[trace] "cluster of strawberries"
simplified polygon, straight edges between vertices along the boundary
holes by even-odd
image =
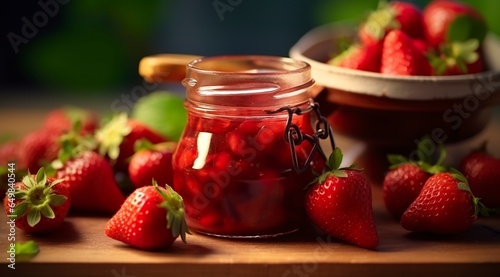
[[[425,145],[430,139],[424,138],[417,149],[418,160],[411,160],[399,155],[388,155],[392,165],[390,170],[386,175],[383,182],[383,199],[388,212],[401,223],[402,227],[408,230],[441,234],[455,234],[464,232],[470,228],[479,215],[487,216],[492,210],[500,208],[500,187],[497,182],[500,178],[500,160],[488,154],[484,148],[475,150],[462,159],[459,170],[442,165],[446,154],[442,145],[439,159],[434,163],[431,153],[427,153]]]
[[[16,177],[26,176],[16,182],[13,188],[1,188],[7,192],[4,201],[4,207],[7,215],[15,215],[16,226],[30,234],[49,232],[59,227],[69,211],[113,215],[106,227],[106,234],[112,238],[126,242],[140,248],[154,248],[169,245],[180,235],[184,241],[187,228],[184,219],[182,198],[167,185],[172,183],[172,156],[177,144],[157,131],[138,121],[130,118],[125,114],[119,114],[101,124],[99,118],[93,112],[78,108],[59,108],[50,112],[43,121],[41,128],[28,134],[18,141],[13,141],[3,144],[0,148],[0,163],[2,167],[16,162]],[[3,173],[10,172],[8,167]],[[133,238],[129,234],[136,234]],[[167,221],[167,212],[170,216]]]
[[[358,39],[345,50],[328,61],[329,64],[347,68],[393,75],[406,76],[454,75],[480,73],[486,70],[482,52],[482,44],[487,32],[487,27],[484,19],[481,14],[472,7],[466,4],[454,1],[434,1],[428,4],[422,11],[412,3],[400,1],[395,1],[388,3],[382,3],[378,9],[370,13],[366,20],[361,23],[358,32]]]

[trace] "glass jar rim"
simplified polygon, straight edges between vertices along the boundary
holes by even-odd
[[[225,55],[223,56],[202,57],[194,60],[187,64],[188,70],[193,70],[203,72],[206,74],[214,73],[215,74],[249,75],[256,76],[260,75],[287,74],[302,73],[306,71],[310,71],[311,66],[306,62],[285,57],[258,55]],[[236,66],[242,66],[241,70],[235,70]],[[261,66],[262,71],[258,71],[258,66]]]
[[[227,55],[221,56],[205,57],[191,61],[187,66],[186,77],[182,82],[186,89],[187,100],[196,105],[230,106],[251,109],[300,105],[310,100],[309,89],[314,85],[314,81],[311,77],[311,66],[306,62],[278,56],[246,55]]]

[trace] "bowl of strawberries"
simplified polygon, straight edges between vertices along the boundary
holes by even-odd
[[[379,146],[409,146],[424,135],[431,135],[437,141],[459,141],[473,136],[480,132],[489,121],[491,108],[500,103],[500,38],[489,31],[482,15],[471,6],[457,1],[433,1],[422,9],[409,2],[394,1],[387,3],[382,3],[359,24],[344,24],[336,23],[320,26],[308,32],[291,48],[289,53],[292,58],[308,62],[312,67],[312,74],[317,86],[312,95],[328,115],[328,120],[335,132]]]

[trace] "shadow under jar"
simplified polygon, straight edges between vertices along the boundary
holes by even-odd
[[[304,187],[314,179],[312,170],[321,171],[324,165],[324,157],[318,150],[308,159],[313,147],[307,140],[291,148],[286,136],[287,122],[298,127],[303,134],[314,134],[315,113],[311,112],[313,104],[308,92],[314,83],[310,75],[310,66],[306,63],[286,58],[266,56],[220,56],[197,59],[188,64],[183,84],[186,88],[185,107],[188,113],[188,121],[173,158],[174,176],[174,188],[184,199],[188,226],[195,232],[222,237],[245,238],[259,238],[285,234],[298,230],[305,221],[304,200]],[[296,153],[298,164],[310,167],[300,175],[294,168],[291,149]],[[281,107],[300,108],[302,113],[290,115],[286,110],[278,111]]]

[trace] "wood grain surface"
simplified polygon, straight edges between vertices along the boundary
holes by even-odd
[[[381,201],[380,184],[373,184],[374,213],[380,240],[380,246],[374,251],[358,248],[321,234],[312,229],[273,239],[259,240],[235,240],[214,238],[196,234],[188,237],[188,245],[176,240],[172,248],[157,252],[150,252],[134,249],[105,236],[103,229],[109,217],[88,215],[70,215],[58,231],[47,236],[31,237],[18,230],[14,234],[17,241],[35,240],[40,245],[40,253],[28,261],[16,260],[15,270],[8,268],[8,239],[9,228],[4,211],[0,212],[0,276],[97,276],[120,277],[175,276],[284,276],[482,276],[500,276],[500,218],[479,219],[469,231],[458,236],[442,237],[410,233],[405,230],[386,213]],[[497,116],[479,138],[474,138],[471,142],[481,141],[488,137],[492,143],[490,147],[498,156],[500,147],[500,116]],[[345,151],[354,147],[356,143],[340,137],[337,142]],[[1,111],[0,116],[10,111]],[[30,120],[23,114],[23,120]],[[463,146],[450,146],[458,149]],[[31,120],[29,125],[36,125]]]

